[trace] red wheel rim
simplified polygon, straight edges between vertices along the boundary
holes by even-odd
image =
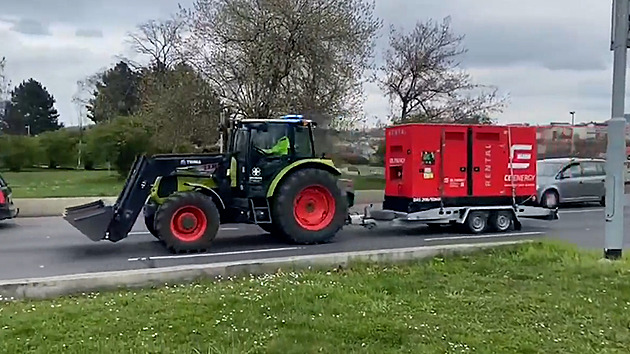
[[[323,229],[331,223],[334,217],[335,211],[335,200],[331,192],[326,188],[322,186],[310,186],[303,189],[296,197],[294,201],[294,217],[298,224],[303,228],[310,231],[318,231]]]
[[[171,233],[178,239],[185,242],[190,242],[198,240],[205,233],[207,226],[207,219],[205,213],[199,208],[195,206],[186,206],[178,209],[173,215],[171,222]]]

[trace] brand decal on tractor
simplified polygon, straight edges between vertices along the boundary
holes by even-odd
[[[202,161],[197,159],[193,160],[183,159],[180,161],[180,165],[201,165],[202,163]]]
[[[262,171],[260,167],[253,167],[250,172],[249,182],[257,184],[262,182]]]

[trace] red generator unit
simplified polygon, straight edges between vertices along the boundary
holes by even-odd
[[[386,128],[386,181],[384,209],[412,212],[439,206],[477,205],[489,205],[521,203],[536,198],[536,131],[535,127],[478,125],[455,125],[410,124]]]
[[[514,226],[520,229],[519,217],[546,219],[558,219],[557,210],[539,207],[536,202],[536,178],[537,144],[535,127],[515,126],[441,124],[408,124],[386,128],[385,172],[386,182],[383,210],[357,217],[359,223],[370,226],[376,220],[390,220],[423,222],[430,225],[451,224],[464,224],[475,234],[491,229],[495,231],[505,231]]]

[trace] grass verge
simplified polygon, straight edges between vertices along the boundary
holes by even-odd
[[[583,253],[565,245],[545,243],[502,248],[468,256],[446,257],[400,265],[374,265],[356,264],[345,270],[279,274],[178,286],[173,285],[151,290],[104,293],[46,301],[5,303],[0,309],[0,347],[2,352],[77,353],[106,352],[148,353],[153,352],[188,353],[345,353],[349,352],[384,353],[565,353],[624,352],[630,342],[628,311],[630,304],[630,263],[626,260],[611,264],[598,263],[598,254]]]
[[[115,196],[119,194],[124,183],[115,171],[91,171],[69,170],[32,170],[15,173],[16,172],[2,172],[2,175],[12,189],[14,198],[38,198],[61,197],[80,197],[85,196],[90,197]]]
[[[125,183],[115,171],[110,172],[106,171],[53,170],[33,170],[18,173],[10,172],[0,172],[13,190],[14,198],[38,198],[61,197],[90,197],[117,196]],[[384,179],[380,177],[360,176],[348,176],[355,181],[355,190],[384,189]]]

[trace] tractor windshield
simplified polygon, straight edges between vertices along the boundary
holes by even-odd
[[[268,124],[266,131],[258,130],[251,130],[251,142],[253,147],[261,150],[268,154],[279,155],[287,155],[289,152],[289,147],[287,129],[287,125],[283,124]]]

